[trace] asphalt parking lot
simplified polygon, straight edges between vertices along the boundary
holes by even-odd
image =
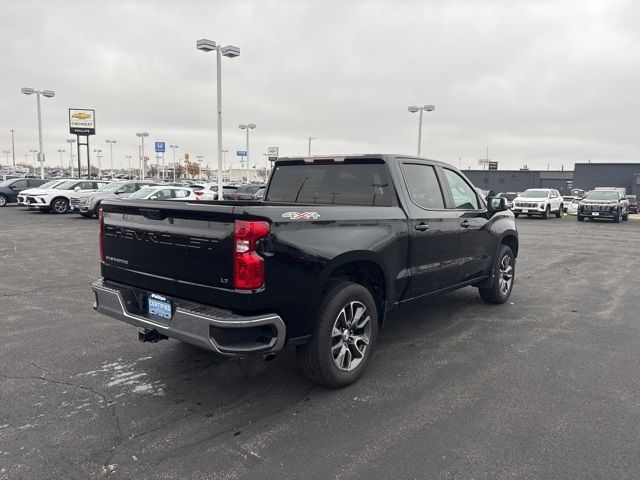
[[[575,218],[518,220],[521,242],[515,287],[510,302],[502,306],[485,305],[472,287],[416,304],[394,314],[383,332],[367,374],[357,384],[337,392],[313,385],[299,373],[290,349],[268,363],[260,358],[223,359],[174,340],[153,344],[138,343],[136,328],[94,313],[90,285],[99,275],[96,220],[27,212],[15,207],[0,209],[0,479],[193,479],[270,478],[589,479],[636,479],[640,468],[640,223],[577,222]]]

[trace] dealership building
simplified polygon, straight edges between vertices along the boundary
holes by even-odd
[[[547,170],[464,170],[465,175],[479,188],[496,192],[521,192],[530,188],[551,188],[556,189],[564,195],[569,195],[572,188],[577,188],[588,190],[603,186],[620,187],[626,188],[627,194],[640,195],[640,163],[575,163],[575,171],[563,170],[559,171]]]

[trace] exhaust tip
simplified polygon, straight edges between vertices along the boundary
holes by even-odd
[[[271,353],[263,355],[265,362],[268,362],[276,358],[276,354],[274,353]]]

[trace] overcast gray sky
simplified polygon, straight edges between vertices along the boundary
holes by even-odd
[[[263,162],[267,146],[279,146],[281,155],[306,154],[308,136],[314,136],[313,153],[392,152],[415,154],[417,138],[417,115],[406,112],[410,104],[436,104],[436,111],[424,115],[423,155],[463,166],[476,165],[488,144],[490,157],[500,162],[500,168],[517,168],[526,163],[530,168],[571,168],[576,161],[640,161],[640,1],[519,1],[511,0],[385,1],[148,1],[1,1],[0,150],[10,149],[9,129],[16,129],[16,158],[22,160],[29,149],[37,148],[36,99],[19,94],[22,86],[56,90],[56,98],[43,100],[43,119],[47,164],[58,163],[57,149],[68,147],[67,107],[95,108],[98,134],[91,138],[92,148],[106,149],[105,138],[115,139],[114,155],[117,166],[125,166],[124,155],[137,155],[137,131],[149,131],[150,139],[180,145],[179,154],[203,155],[206,163],[216,161],[215,55],[195,50],[196,39],[207,38],[241,47],[241,57],[223,60],[223,147],[230,150],[229,161],[245,144],[238,123],[255,122],[258,128],[252,132],[252,163]]]

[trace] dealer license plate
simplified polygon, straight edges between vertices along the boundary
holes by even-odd
[[[592,212],[591,215],[594,216],[599,216],[599,212]]]
[[[528,209],[522,209],[522,213],[528,213]]]
[[[148,293],[148,311],[150,315],[162,318],[163,319],[170,319],[172,315],[172,306],[170,301],[166,298],[160,295],[152,293]]]

